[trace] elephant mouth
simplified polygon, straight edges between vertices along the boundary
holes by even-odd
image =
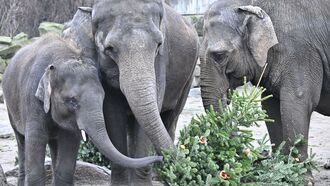
[[[112,72],[114,71],[110,71],[102,72],[101,70],[102,77],[106,77],[104,79],[107,85],[108,85],[113,88],[118,89],[120,89],[119,78],[119,73],[116,73],[116,71]]]

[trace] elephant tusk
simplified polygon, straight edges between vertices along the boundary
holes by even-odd
[[[87,140],[86,134],[84,130],[81,130],[81,135],[84,142],[88,141]]]

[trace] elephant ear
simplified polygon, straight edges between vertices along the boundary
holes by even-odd
[[[166,23],[165,19],[166,15],[165,17],[166,12],[164,6],[163,7],[163,15],[161,17],[161,21],[159,27],[159,28],[161,32],[163,37],[162,40],[162,44],[159,46],[158,51],[159,54],[162,55],[164,54],[164,45],[166,34],[166,25],[165,21]]]
[[[162,20],[160,26],[160,31],[162,32],[163,38],[162,44],[159,46],[158,53],[161,55],[165,54],[164,53],[164,44],[166,35],[165,30],[166,28],[165,27],[164,20]]]
[[[248,38],[248,46],[250,50],[252,55],[259,66],[263,67],[267,60],[267,53],[270,48],[278,43],[278,40],[274,28],[273,24],[270,18],[266,12],[259,7],[255,6],[249,6],[242,6],[238,8],[242,11],[250,13],[253,15],[248,15],[244,22],[244,26],[248,27],[247,28]]]
[[[52,91],[50,83],[50,71],[54,69],[54,66],[52,65],[50,65],[46,70],[39,82],[37,90],[35,94],[35,95],[38,99],[44,103],[43,107],[46,114],[47,113],[48,113],[50,109],[50,96]]]

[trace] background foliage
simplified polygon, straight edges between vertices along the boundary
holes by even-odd
[[[82,141],[80,145],[78,156],[78,159],[83,161],[106,167],[109,169],[111,169],[110,165],[110,161],[102,154],[101,154],[91,141],[82,142],[84,141]]]

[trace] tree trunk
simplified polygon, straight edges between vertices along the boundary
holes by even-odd
[[[39,35],[38,28],[39,24],[44,21],[49,21],[54,22],[63,23],[70,20],[73,16],[79,6],[92,6],[94,0],[46,0],[42,1],[36,0],[0,0],[0,35],[13,36],[21,32],[24,32],[30,36],[28,37],[34,37]]]

